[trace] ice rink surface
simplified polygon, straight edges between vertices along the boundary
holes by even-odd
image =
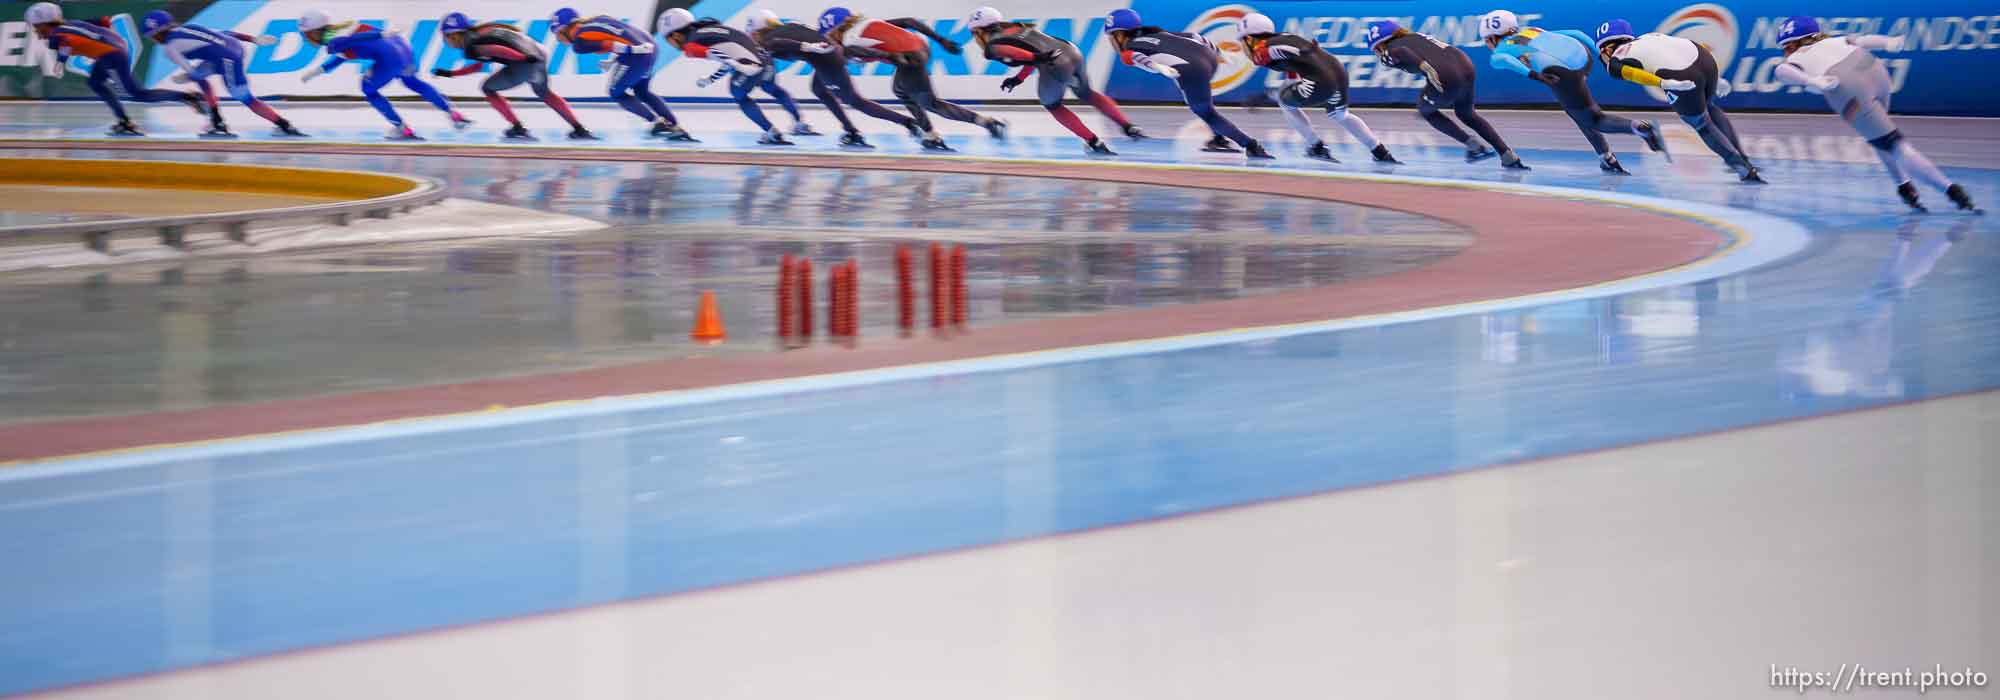
[[[1734,209],[1748,238],[1809,237],[1742,267],[1694,266],[1632,291],[1588,292],[1311,332],[1255,334],[928,376],[548,411],[529,419],[467,417],[329,439],[278,437],[0,468],[0,551],[25,574],[1,579],[0,652],[0,694],[61,688],[60,697],[1033,697],[1770,698],[1772,668],[2000,668],[2000,403],[2000,218],[1959,215],[1935,192],[1930,216],[1907,216],[1867,147],[1830,116],[1739,115],[1736,125],[1772,184],[1744,187],[1675,124],[1673,163],[1642,155],[1636,138],[1613,138],[1632,177],[1604,177],[1560,113],[1493,114],[1534,171],[1465,164],[1409,110],[1362,112],[1407,165],[1377,167],[1346,143],[1340,165],[1312,162],[1269,109],[1228,112],[1282,156],[1268,167],[1467,181],[1542,196],[1578,189]],[[963,242],[997,262],[975,269],[976,333],[1003,333],[1009,320],[1228,298],[1396,273],[1463,248],[1465,232],[1413,215],[1283,198],[991,177],[808,169],[308,154],[217,155],[190,137],[187,151],[136,155],[416,172],[450,182],[457,196],[600,218],[616,230],[567,238],[456,241],[225,260],[11,274],[0,282],[0,420],[154,410],[563,368],[688,351],[671,329],[697,287],[768,289],[770,258],[782,251],[881,260],[887,242]],[[1903,119],[1906,134],[1984,202],[2000,202],[2000,129],[1980,119]],[[969,129],[947,132],[964,155],[1059,161],[1085,157],[1039,110],[1006,109],[1016,136],[1000,145]],[[1183,109],[1133,109],[1158,141],[1114,142],[1122,162],[1242,164],[1194,149],[1206,135]],[[1,105],[0,138],[89,138],[102,128],[100,106]],[[374,113],[354,105],[302,105],[283,110],[320,141],[377,141]],[[755,148],[734,109],[687,107],[685,120],[707,148]],[[492,115],[464,134],[405,103],[431,143],[493,143]],[[584,109],[610,148],[653,148],[619,112]],[[894,127],[869,133],[882,153],[925,157]],[[150,130],[191,134],[194,115],[157,107]],[[544,109],[522,105],[548,146],[560,136]],[[830,137],[807,137],[793,150],[834,151]]]

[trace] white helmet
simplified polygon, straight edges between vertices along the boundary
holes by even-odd
[[[1250,13],[1239,19],[1236,25],[1238,37],[1276,33],[1274,22],[1266,15],[1259,13]]]
[[[756,10],[746,21],[745,31],[752,33],[769,26],[776,26],[784,23],[777,14],[769,10]]]
[[[318,10],[308,10],[302,14],[298,22],[298,29],[302,32],[308,32],[325,28],[331,24],[331,20],[325,12]]]
[[[1005,19],[1001,12],[989,6],[981,6],[972,11],[967,21],[967,28],[972,29],[978,29],[1003,22]]]
[[[672,8],[663,13],[659,18],[657,24],[658,33],[664,36],[684,28],[694,22],[695,18],[689,10],[682,8]]]
[[[1519,19],[1514,13],[1504,10],[1494,10],[1483,15],[1479,21],[1479,31],[1482,39],[1486,39],[1513,34],[1519,30]]]
[[[24,19],[30,25],[37,25],[63,22],[63,17],[60,7],[51,2],[38,2],[28,7],[25,12]]]

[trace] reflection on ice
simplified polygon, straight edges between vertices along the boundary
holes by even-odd
[[[1907,383],[1897,367],[1897,312],[1913,289],[1927,277],[1946,253],[1972,229],[1978,219],[1958,216],[1948,230],[1924,232],[1922,224],[1932,219],[1912,216],[1896,233],[1890,255],[1877,277],[1846,317],[1837,323],[1811,331],[1779,350],[1778,369],[1792,376],[1803,391],[1819,396],[1849,396],[1872,399],[1902,398]]]

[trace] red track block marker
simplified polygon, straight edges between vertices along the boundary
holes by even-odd
[[[796,262],[791,254],[785,254],[781,260],[776,293],[776,300],[778,335],[781,339],[792,337],[796,331],[796,293],[794,287],[794,279]]]
[[[945,304],[946,300],[945,260],[942,245],[933,242],[929,248],[931,323],[932,329],[940,329],[944,327],[946,318]]]
[[[963,245],[953,247],[950,259],[951,302],[951,321],[954,326],[962,327],[966,325],[968,318],[967,302],[968,290],[966,277],[967,271],[967,260],[966,251]]]
[[[897,320],[898,328],[904,331],[908,331],[914,328],[914,286],[912,257],[908,247],[898,245],[895,250],[895,261]]]
[[[847,291],[847,302],[846,315],[848,336],[859,336],[859,265],[855,260],[850,260],[846,263]]]
[[[801,258],[796,265],[798,280],[794,283],[800,294],[799,311],[799,335],[809,339],[813,334],[814,318],[812,270],[811,259]]]

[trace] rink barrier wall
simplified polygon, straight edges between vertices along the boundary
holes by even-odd
[[[1465,50],[1478,70],[1477,99],[1490,105],[1550,105],[1553,97],[1542,84],[1490,66],[1491,51],[1478,38],[1477,17],[1504,4],[1484,0],[1293,0],[1240,4],[1221,0],[1013,0],[1000,9],[1080,48],[1091,84],[1120,100],[1181,102],[1176,83],[1120,62],[1102,32],[1104,13],[1129,6],[1157,27],[1202,35],[1225,52],[1212,88],[1222,103],[1262,102],[1283,77],[1253,65],[1239,51],[1233,21],[1250,12],[1267,13],[1281,30],[1313,38],[1348,67],[1350,103],[1363,106],[1413,104],[1424,79],[1380,65],[1363,41],[1368,22],[1387,18]],[[1886,34],[1906,40],[1902,51],[1878,53],[1891,77],[1896,113],[2000,117],[2000,33],[2000,9],[1952,0],[1920,0],[1886,5],[1862,0],[1820,0],[1809,8],[1832,34]],[[1685,37],[1708,46],[1733,92],[1719,102],[1726,108],[1827,112],[1823,98],[1777,81],[1774,69],[1784,61],[1775,33],[1786,17],[1807,7],[1777,0],[1732,0],[1723,3],[1643,0],[1611,8],[1584,0],[1555,0],[1530,7],[1512,7],[1526,25],[1591,32],[1608,19],[1627,18],[1637,30]],[[70,18],[107,17],[106,23],[136,48],[136,75],[152,88],[185,88],[170,79],[176,68],[132,28],[143,11],[167,6],[182,19],[213,28],[279,37],[273,46],[246,45],[245,68],[257,93],[275,96],[358,97],[358,60],[308,84],[299,75],[326,58],[323,50],[305,43],[295,29],[301,12],[326,4],[315,0],[187,0],[170,3],[120,0],[64,3]],[[569,98],[604,98],[607,74],[597,56],[580,56],[552,40],[547,14],[560,3],[543,0],[485,0],[473,8],[439,0],[342,0],[335,17],[395,29],[410,42],[420,75],[464,65],[464,56],[438,38],[437,19],[446,12],[472,9],[481,21],[508,21],[548,47],[551,88]],[[934,47],[930,68],[939,96],[968,101],[1020,99],[998,87],[1011,68],[980,56],[964,20],[979,0],[921,3],[908,0],[875,0],[853,8],[873,17],[915,17],[968,49],[955,55]],[[89,98],[84,59],[68,59],[66,77],[48,78],[42,67],[55,59],[19,18],[26,2],[0,3],[0,98]],[[694,85],[718,64],[686,57],[663,43],[652,87],[670,100],[727,100],[725,84]],[[695,0],[689,10],[738,27],[760,9],[809,24],[827,4],[822,0]],[[1612,108],[1658,108],[1666,94],[1610,78],[1598,63],[1589,79],[1597,101]],[[686,1],[603,0],[587,8],[650,29],[660,10]],[[861,93],[889,95],[891,69],[875,62],[848,66]],[[780,62],[779,83],[804,98],[812,80],[805,64]],[[427,80],[450,96],[477,97],[482,73],[459,78]]]
[[[0,184],[29,186],[157,189],[282,195],[339,200],[325,203],[227,212],[0,227],[0,245],[29,245],[75,240],[96,251],[110,254],[115,240],[144,236],[157,238],[161,245],[184,247],[188,233],[205,230],[221,230],[231,241],[246,242],[254,225],[319,220],[345,226],[357,217],[386,218],[443,200],[449,192],[440,182],[420,177],[301,168],[223,164],[117,160],[0,158]]]

